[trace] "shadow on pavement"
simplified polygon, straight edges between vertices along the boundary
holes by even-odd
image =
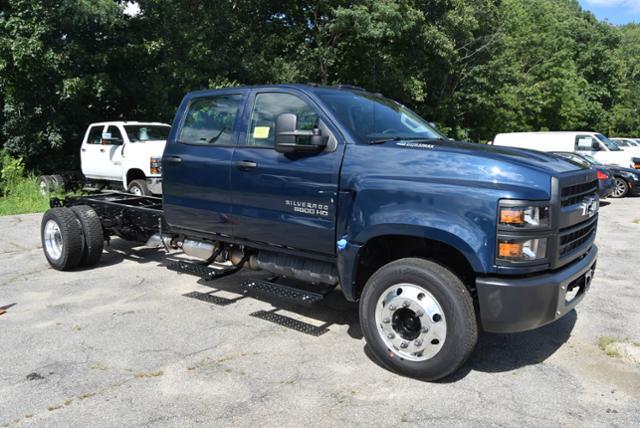
[[[331,325],[347,325],[349,337],[359,340],[363,338],[358,316],[358,304],[345,301],[339,288],[331,290],[322,301],[310,305],[283,300],[277,297],[248,295],[244,295],[240,285],[245,280],[273,280],[272,276],[265,272],[244,269],[233,275],[209,281],[199,279],[196,283],[212,290],[207,292],[196,291],[183,295],[223,308],[246,298],[256,299],[270,304],[272,309],[265,311],[258,311],[247,315],[280,325],[300,333],[318,337],[329,331]],[[475,350],[464,366],[451,375],[438,382],[449,383],[463,379],[471,371],[491,373],[504,372],[543,362],[556,352],[569,338],[577,319],[577,311],[573,310],[556,322],[532,331],[512,334],[495,334],[481,332]],[[142,247],[138,244],[114,238],[97,267],[114,265],[126,259],[142,263],[156,262],[161,268],[176,260],[180,253],[167,255],[160,249],[153,249]],[[370,360],[381,367],[388,369],[378,361],[366,344],[363,350]],[[312,320],[313,323],[293,318],[287,312]],[[221,291],[237,295],[231,298],[223,296]]]

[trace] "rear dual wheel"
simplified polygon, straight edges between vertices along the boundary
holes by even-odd
[[[410,377],[432,381],[445,377],[461,367],[471,354],[477,341],[478,329],[472,298],[461,280],[447,268],[433,261],[414,258],[406,258],[387,264],[374,273],[365,286],[360,303],[360,322],[366,341],[376,358],[389,369]]]
[[[38,184],[39,192],[42,196],[46,196],[54,191],[65,190],[65,181],[63,177],[57,173],[53,175],[44,175],[38,177]]]
[[[52,208],[46,211],[43,217],[41,225],[41,238],[43,250],[50,265],[56,270],[69,270],[79,266],[88,267],[95,265],[100,259],[104,243],[104,237],[100,219],[92,208],[88,206],[75,206],[71,208],[61,207]]]

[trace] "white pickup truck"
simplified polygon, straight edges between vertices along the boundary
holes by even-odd
[[[86,132],[81,147],[81,166],[82,172],[86,179],[93,184],[124,188],[131,193],[139,195],[161,194],[161,159],[170,129],[170,125],[156,122],[115,121],[90,124]]]
[[[166,142],[171,128],[168,124],[155,122],[113,121],[90,124],[85,133],[81,147],[81,168],[83,177],[79,178],[77,173],[69,172],[40,176],[39,181],[40,192],[45,195],[54,190],[65,189],[75,189],[80,187],[99,188],[111,188],[125,191],[138,195],[162,194],[161,179],[161,160]]]

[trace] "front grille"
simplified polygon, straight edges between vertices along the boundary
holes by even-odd
[[[582,202],[585,196],[597,193],[598,189],[598,179],[592,181],[580,184],[573,185],[562,188],[561,193],[561,206],[564,207],[577,204]]]
[[[560,231],[559,242],[559,254],[560,258],[568,255],[581,246],[592,239],[596,233],[597,223],[597,216],[584,222]]]

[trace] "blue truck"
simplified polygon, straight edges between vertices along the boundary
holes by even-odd
[[[598,215],[598,182],[595,170],[541,152],[452,141],[411,110],[397,102],[353,86],[333,87],[295,84],[230,88],[189,93],[182,101],[174,120],[161,164],[164,190],[162,198],[111,193],[53,199],[42,221],[41,235],[45,255],[52,267],[61,270],[98,264],[105,240],[113,236],[189,255],[169,266],[176,270],[195,273],[210,281],[245,268],[266,271],[277,279],[252,281],[244,286],[308,304],[320,300],[328,291],[338,286],[347,300],[359,303],[360,328],[375,358],[391,370],[410,377],[431,380],[443,378],[462,366],[474,349],[479,330],[502,333],[530,330],[555,321],[573,309],[584,296],[594,275],[598,250],[594,244]],[[278,279],[302,280],[306,286],[297,288]]]

